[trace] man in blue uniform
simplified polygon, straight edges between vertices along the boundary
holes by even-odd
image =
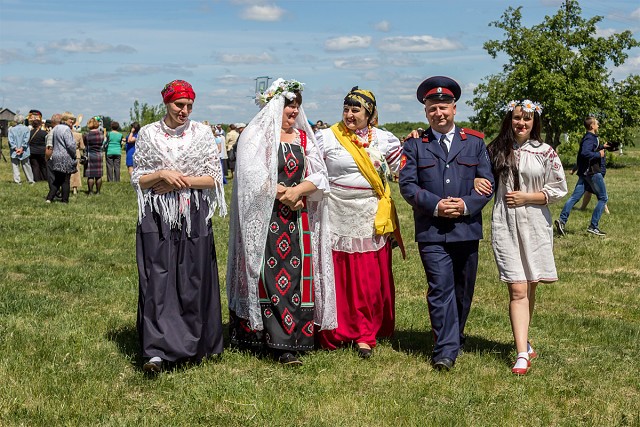
[[[456,103],[461,93],[460,86],[452,79],[442,76],[427,78],[417,89],[417,98],[425,107],[426,116],[430,126],[420,137],[407,140],[404,145],[400,168],[400,191],[407,202],[414,208],[415,238],[418,244],[428,283],[427,299],[434,340],[432,363],[436,370],[451,370],[464,341],[464,328],[470,309],[476,279],[479,241],[482,237],[482,223],[481,210],[491,197],[479,195],[473,188],[474,177],[488,178],[494,188],[493,175],[482,133],[473,130],[460,128],[455,125]]]

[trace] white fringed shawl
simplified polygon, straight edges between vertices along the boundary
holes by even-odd
[[[251,121],[242,133],[238,141],[231,210],[227,275],[227,293],[230,309],[240,317],[249,320],[252,330],[264,330],[258,294],[258,288],[271,213],[276,198],[278,157],[284,100],[283,95],[272,99]],[[330,239],[327,196],[329,189],[326,169],[304,112],[301,106],[294,127],[307,133],[306,161],[306,179],[314,183],[319,190],[306,197],[312,239],[312,254],[314,274],[315,305],[314,322],[324,329],[335,329],[337,324],[334,277]]]
[[[217,206],[220,216],[226,216],[226,208],[219,155],[213,134],[210,127],[195,121],[188,120],[183,126],[173,129],[167,127],[163,120],[147,125],[140,129],[134,155],[134,170],[130,180],[137,194],[138,202],[138,222],[141,223],[147,204],[154,211],[160,214],[163,220],[173,228],[180,228],[184,218],[187,235],[192,231],[189,212],[191,193],[200,191],[208,205],[207,221],[212,217]],[[161,195],[156,194],[150,189],[142,189],[139,184],[140,177],[164,169],[180,172],[186,176],[211,176],[214,180],[215,185],[213,189],[192,190],[188,189],[177,190]],[[199,204],[199,197],[195,197],[195,201]]]

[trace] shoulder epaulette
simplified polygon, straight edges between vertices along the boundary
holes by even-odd
[[[485,135],[485,134],[479,131],[473,130],[475,129],[466,128],[462,128],[461,130],[462,132],[479,138],[484,139]]]

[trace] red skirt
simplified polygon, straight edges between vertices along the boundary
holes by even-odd
[[[395,318],[395,290],[392,269],[392,251],[389,241],[381,250],[362,253],[349,253],[333,251],[338,328],[334,330],[325,330],[320,332],[319,337],[320,344],[323,348],[332,350],[344,344],[357,343],[365,343],[372,347],[376,345],[376,337],[388,337],[393,334]]]

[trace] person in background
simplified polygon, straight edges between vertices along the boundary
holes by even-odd
[[[63,203],[68,203],[70,191],[70,176],[77,170],[76,149],[76,143],[71,129],[74,124],[76,119],[74,115],[69,112],[64,112],[61,117],[61,123],[52,130],[53,136],[52,144],[53,148],[51,157],[49,160],[53,174],[53,181],[46,199],[47,203],[51,203],[59,190],[61,190]]]
[[[219,153],[220,153],[221,165],[223,173],[223,183],[226,184],[227,182],[226,175],[227,177],[227,154],[225,144],[225,133],[223,129],[221,124],[217,124],[219,125],[212,126],[212,129]]]
[[[229,124],[229,130],[225,138],[225,148],[227,152],[227,162],[228,170],[230,173],[230,177],[233,178],[233,176],[235,165],[235,153],[234,148],[238,138],[239,134],[236,129],[236,124]]]
[[[29,159],[35,182],[47,180],[47,171],[45,155],[47,132],[43,129],[41,116],[33,115],[30,121],[31,130],[29,143],[30,149],[30,154]]]
[[[516,362],[512,368],[512,374],[525,375],[531,366],[531,360],[537,356],[529,341],[528,334],[535,304],[535,295],[537,284],[558,281],[553,252],[553,231],[552,218],[548,205],[562,199],[568,190],[561,161],[552,147],[541,141],[541,105],[529,100],[509,102],[499,134],[487,147],[496,183],[495,198],[491,222],[492,244],[500,280],[506,283],[509,291],[509,313],[517,354]],[[480,194],[491,195],[492,189],[489,180],[477,178],[475,188]]]
[[[76,120],[76,124],[72,128],[72,132],[74,139],[76,143],[76,158],[78,163],[82,153],[85,149],[82,133],[75,130],[80,128],[80,127]],[[72,194],[76,195],[78,191],[78,188],[82,187],[82,175],[78,167],[76,167],[76,172],[73,173],[70,178],[70,185]],[[76,164],[79,166],[79,163]]]
[[[45,152],[45,158],[47,165],[47,178],[49,189],[50,191],[53,187],[54,173],[51,168],[51,164],[50,160],[53,152],[53,129],[61,123],[61,114],[56,113],[52,115],[51,119],[49,120],[50,126],[47,135],[46,139]],[[55,197],[61,198],[61,191],[58,192]]]
[[[105,152],[107,175],[107,180],[110,182],[120,182],[120,167],[122,147],[123,135],[119,132],[120,128],[118,121],[111,121],[111,131],[108,132],[105,144]]]
[[[130,177],[133,172],[133,156],[135,152],[135,145],[138,135],[139,131],[141,127],[138,122],[133,122],[131,125],[131,129],[126,139],[125,149],[126,157],[126,165]]]
[[[24,124],[25,120],[24,116],[17,113],[14,117],[15,125],[9,128],[8,133],[8,137],[13,176],[13,179],[16,184],[21,184],[20,167],[22,169],[29,184],[34,184],[34,179],[32,169],[29,161],[30,151],[29,143],[30,135],[30,129]]]
[[[582,211],[586,210],[594,191],[586,181],[584,184],[584,194],[582,198],[582,202],[578,210]],[[601,162],[600,164],[601,172],[604,179],[606,172],[606,165],[607,159],[606,155],[601,158]],[[570,172],[572,175],[577,172],[578,168],[577,163]],[[607,204],[605,204],[604,213],[610,214],[610,212]],[[601,149],[603,149],[605,145],[600,144]]]
[[[600,145],[597,134],[599,129],[599,122],[595,116],[588,116],[584,122],[586,132],[582,139],[577,157],[577,168],[578,180],[572,194],[565,204],[560,215],[559,219],[554,221],[558,234],[562,236],[566,236],[565,227],[572,209],[574,205],[578,202],[585,192],[585,182],[593,190],[598,199],[598,203],[594,209],[589,226],[586,231],[591,234],[598,236],[604,236],[607,234],[599,229],[599,222],[608,200],[607,192],[601,168],[602,157],[605,157],[605,148],[608,148],[608,144]]]
[[[156,375],[164,368],[164,364],[185,361],[198,363],[210,356],[223,352],[223,336],[217,263],[211,219],[217,207],[221,216],[226,215],[226,208],[219,157],[211,127],[189,119],[196,95],[191,85],[184,80],[175,80],[165,85],[161,92],[167,113],[163,119],[142,127],[138,134],[134,156],[134,169],[131,179],[138,201],[138,222],[136,236],[136,254],[139,282],[137,325],[145,372]]]
[[[427,299],[434,340],[432,359],[433,368],[438,371],[451,370],[465,343],[464,329],[471,307],[477,273],[479,241],[482,237],[482,209],[491,198],[474,192],[474,177],[487,178],[493,185],[493,176],[482,133],[469,129],[464,129],[455,125],[456,103],[461,94],[461,88],[453,79],[443,76],[435,76],[422,81],[417,90],[417,99],[423,106],[430,126],[420,137],[408,139],[404,144],[399,177],[401,194],[414,210],[415,236],[428,283]]]
[[[87,163],[84,169],[84,176],[87,180],[88,190],[87,194],[90,195],[94,194],[94,187],[96,195],[100,193],[102,182],[103,171],[102,162],[102,158],[104,135],[100,129],[100,125],[99,121],[96,117],[92,117],[87,123],[88,132],[83,137],[83,141],[87,158]]]
[[[227,290],[230,314],[230,331],[232,344],[244,348],[269,351],[274,359],[285,365],[301,365],[299,354],[314,349],[315,324],[321,329],[331,329],[336,327],[335,297],[326,195],[329,189],[326,169],[301,105],[303,84],[294,80],[276,79],[264,93],[258,94],[256,101],[262,109],[251,121],[238,140],[236,169],[232,199],[227,274]]]
[[[332,350],[345,345],[356,344],[359,357],[366,359],[370,358],[378,338],[392,336],[395,325],[395,289],[392,268],[392,242],[399,244],[404,255],[398,220],[387,177],[389,171],[396,171],[400,165],[401,151],[400,141],[391,133],[375,127],[371,121],[377,114],[377,106],[374,94],[356,86],[344,97],[342,120],[329,128],[319,130],[316,135],[328,172],[330,187],[329,200],[330,224],[335,280],[338,325],[337,329],[320,331],[320,341],[321,347]]]

